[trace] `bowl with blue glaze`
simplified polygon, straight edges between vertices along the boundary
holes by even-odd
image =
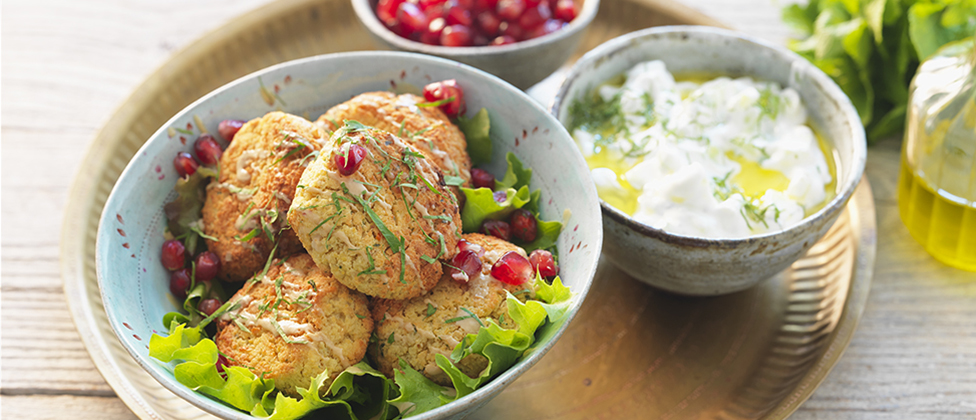
[[[96,245],[96,268],[102,299],[112,328],[133,359],[164,387],[207,412],[224,419],[249,419],[254,417],[185,387],[175,380],[171,367],[148,356],[148,346],[151,335],[168,333],[162,319],[165,313],[181,310],[182,303],[169,293],[169,273],[160,262],[160,252],[167,220],[162,207],[175,198],[174,186],[178,178],[172,159],[179,151],[192,152],[194,138],[202,132],[218,133],[218,123],[226,119],[253,119],[276,109],[313,119],[331,107],[363,92],[393,90],[399,93],[419,93],[423,86],[433,81],[456,79],[464,91],[469,115],[484,107],[490,113],[493,162],[483,167],[496,176],[504,175],[506,153],[512,152],[535,171],[530,188],[542,190],[541,214],[548,220],[562,220],[565,226],[556,244],[561,279],[574,293],[566,323],[549,331],[519,362],[474,392],[448,404],[413,417],[420,419],[460,418],[481,407],[532,366],[555,344],[585,299],[594,275],[603,241],[598,200],[583,159],[564,127],[537,103],[521,91],[494,76],[463,64],[440,58],[400,52],[353,52],[312,57],[284,63],[253,73],[217,89],[182,110],[151,136],[128,164],[110,194],[101,216]]]
[[[836,172],[834,195],[822,208],[788,228],[738,239],[717,239],[678,234],[643,223],[601,200],[605,233],[604,252],[607,258],[635,279],[674,293],[699,296],[723,295],[747,289],[785,269],[807,252],[829,229],[844,209],[862,176],[867,156],[865,133],[858,114],[847,96],[828,76],[804,58],[784,48],[730,30],[700,26],[672,26],[651,28],[623,35],[604,43],[585,54],[572,68],[551,105],[551,112],[568,127],[573,124],[570,108],[585,95],[642,62],[660,59],[673,74],[745,77],[772,82],[795,89],[807,111],[807,124],[820,134],[831,150]]]

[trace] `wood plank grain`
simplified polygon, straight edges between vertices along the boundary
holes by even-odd
[[[0,417],[10,419],[59,420],[64,420],[67,414],[73,420],[132,420],[136,418],[118,398],[110,397],[58,396],[0,396]]]
[[[62,215],[66,192],[92,136],[134,87],[176,50],[237,15],[269,0],[175,0],[164,2],[120,0],[22,0],[5,2],[1,31],[4,57],[0,81],[6,90],[0,115],[2,205],[0,209],[0,343],[0,418],[134,419],[134,415],[111,393],[82,346],[64,302],[58,265],[58,239],[62,222],[73,223],[72,215]],[[878,258],[871,295],[856,336],[839,364],[793,418],[805,420],[836,419],[976,419],[976,275],[941,266],[911,239],[897,215],[896,198],[899,139],[891,139],[870,148],[867,171],[876,199],[878,222]],[[780,44],[790,35],[779,19],[778,5],[769,0],[686,0],[688,4],[750,34]],[[36,170],[41,159],[45,170]]]

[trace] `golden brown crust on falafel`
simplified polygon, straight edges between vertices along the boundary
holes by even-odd
[[[232,310],[218,318],[219,331],[214,341],[232,365],[246,367],[256,374],[275,380],[275,387],[286,395],[297,397],[296,387],[308,388],[310,379],[327,370],[330,374],[322,390],[326,390],[337,375],[363,358],[373,329],[366,296],[345,287],[326,272],[317,267],[307,254],[299,254],[285,260],[275,260],[264,277],[246,283],[230,300]]]
[[[407,141],[425,156],[429,157],[446,175],[460,176],[464,181],[469,187],[471,163],[467,151],[467,143],[463,134],[438,107],[419,107],[415,104],[427,102],[421,97],[410,94],[397,95],[390,92],[368,92],[356,96],[348,101],[335,106],[319,117],[315,123],[333,132],[347,120],[353,120],[397,135]]]
[[[400,359],[436,383],[447,386],[451,384],[450,378],[436,365],[436,353],[449,356],[459,342],[468,334],[477,334],[481,324],[469,315],[468,310],[484,323],[490,318],[504,328],[512,329],[518,327],[508,315],[507,292],[511,292],[521,300],[534,297],[532,284],[511,285],[500,282],[490,276],[490,270],[495,261],[509,251],[524,253],[522,249],[504,240],[480,234],[464,234],[463,239],[482,246],[486,252],[483,258],[482,274],[473,278],[467,283],[459,283],[445,273],[435,288],[426,295],[408,300],[371,299],[371,309],[378,341],[369,347],[370,357],[377,369],[392,378]],[[487,365],[487,359],[479,355],[470,355],[456,364],[462,372],[473,377],[478,376]]]
[[[461,224],[458,206],[454,197],[446,188],[442,173],[410,145],[390,133],[370,128],[354,129],[347,125],[333,134],[332,143],[309,167],[304,174],[288,215],[288,220],[307,250],[319,266],[326,268],[343,284],[368,295],[394,299],[404,299],[418,296],[433,288],[443,271],[439,259],[450,259],[455,255]],[[348,176],[340,175],[333,155],[347,153],[353,143],[366,148],[367,154],[357,171]]]
[[[287,256],[303,250],[294,233],[285,227],[285,216],[300,178],[311,158],[305,159],[308,155],[320,149],[326,138],[323,130],[303,118],[280,112],[270,112],[266,116],[246,122],[220,158],[220,176],[207,187],[207,195],[202,212],[205,233],[217,240],[207,240],[207,247],[219,257],[221,262],[220,278],[227,281],[241,281],[250,277],[266,263],[273,247],[277,244],[277,256]],[[263,229],[265,225],[271,230],[273,241]],[[245,241],[249,233],[258,228],[257,234]]]

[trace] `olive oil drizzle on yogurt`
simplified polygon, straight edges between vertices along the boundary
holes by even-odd
[[[639,200],[644,192],[639,186],[643,183],[655,183],[655,179],[635,183],[637,187],[628,180],[627,174],[639,164],[653,151],[650,136],[640,133],[657,125],[658,135],[699,143],[701,148],[709,148],[708,153],[723,153],[719,148],[713,150],[707,129],[713,128],[702,126],[700,137],[690,137],[668,130],[667,113],[655,112],[655,103],[649,92],[638,92],[643,106],[636,112],[632,101],[629,113],[625,113],[620,100],[629,74],[622,74],[601,85],[570,105],[570,131],[576,139],[592,172],[601,198],[610,205],[629,215],[635,215],[640,208]],[[771,195],[784,198],[792,179],[780,170],[764,167],[763,162],[770,158],[770,153],[756,142],[740,138],[729,140],[738,152],[724,151],[725,159],[738,164],[738,169],[711,178],[714,197],[719,202],[724,202],[735,193],[742,197],[738,213],[749,229],[748,233],[728,236],[739,237],[783,229],[816,212],[834,197],[836,182],[836,158],[821,136],[813,132],[814,138],[829,176],[829,181],[822,184],[824,198],[814,203],[801,204],[799,220],[795,212],[780,222],[780,209],[775,203],[763,203],[764,195],[770,190],[780,193]],[[771,84],[741,79],[754,84],[759,94],[751,106],[760,108],[755,124],[771,124],[785,107],[783,92]],[[676,101],[687,102],[690,95],[700,95],[699,88],[717,77],[709,74],[686,74],[674,79],[674,87],[677,91]],[[680,205],[681,197],[673,197],[674,202]],[[686,124],[699,124],[693,119]],[[607,100],[608,92],[615,94]],[[823,166],[816,166],[818,174]],[[674,231],[669,225],[665,230]],[[809,129],[809,121],[803,125]],[[727,236],[720,233],[716,237]]]

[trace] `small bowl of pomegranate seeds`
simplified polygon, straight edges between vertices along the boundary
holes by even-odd
[[[565,128],[538,103],[500,78],[462,63],[415,53],[370,51],[319,56],[280,64],[234,81],[189,105],[151,136],[125,168],[105,204],[97,236],[95,265],[107,318],[124,348],[157,382],[199,408],[222,419],[311,418],[328,411],[330,418],[457,419],[485,404],[536,363],[551,349],[578,313],[595,275],[603,240],[598,198],[584,161]]]
[[[460,61],[496,75],[522,89],[526,89],[551,74],[566,62],[579,44],[583,31],[595,17],[600,0],[353,0],[353,6],[359,18],[379,43],[388,48],[434,55]]]

